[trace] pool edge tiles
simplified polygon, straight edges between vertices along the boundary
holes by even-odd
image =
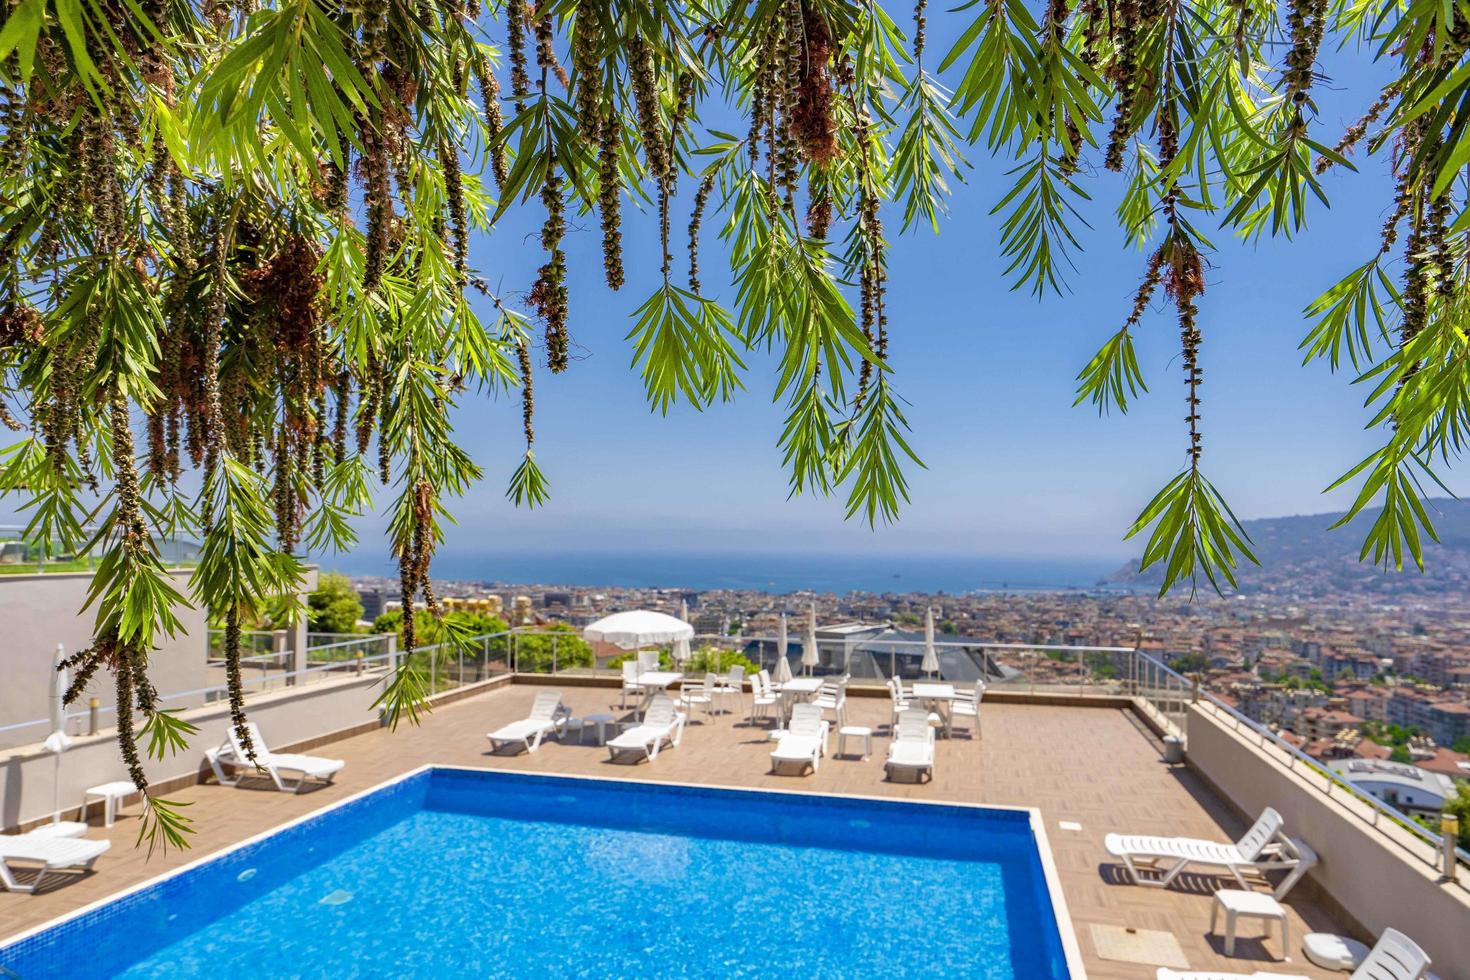
[[[527,773],[472,767],[424,766],[1,942],[0,963],[27,978],[61,972],[108,918],[137,936],[114,954],[116,970],[145,960],[163,946],[235,914],[244,906],[417,811],[438,811],[521,821],[538,821],[718,840],[753,840],[760,844],[880,853],[913,858],[1000,863],[1007,871],[1006,903],[1016,902],[1024,927],[1012,942],[1032,946],[1048,965],[1047,976],[1086,977],[1040,812],[1026,808],[654,781]]]

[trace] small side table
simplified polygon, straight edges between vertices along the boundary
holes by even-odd
[[[89,788],[85,791],[81,810],[85,814],[87,806],[93,798],[100,798],[104,805],[104,827],[111,827],[125,797],[139,792],[138,788],[130,781],[114,781]]]
[[[1268,936],[1270,920],[1277,920],[1280,924],[1282,943],[1282,960],[1287,959],[1290,950],[1288,921],[1285,908],[1270,894],[1236,889],[1226,889],[1215,892],[1215,901],[1212,907],[1210,932],[1215,934],[1219,912],[1223,909],[1226,914],[1224,950],[1226,956],[1234,956],[1238,920],[1243,917],[1265,919]]]
[[[861,738],[863,742],[863,752],[861,757],[864,761],[870,757],[872,746],[872,731],[871,727],[850,725],[841,727],[838,732],[839,736],[837,755],[847,755],[845,747],[848,738]]]
[[[612,714],[604,713],[596,713],[585,716],[582,720],[584,733],[588,728],[597,727],[597,745],[605,745],[608,737],[608,727],[612,726],[616,729],[618,722]]]

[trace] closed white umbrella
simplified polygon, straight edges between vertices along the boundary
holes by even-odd
[[[781,615],[777,641],[777,657],[774,669],[773,682],[777,684],[783,684],[790,681],[792,677],[787,651],[789,643],[786,618],[784,611]]]
[[[816,616],[815,605],[813,602],[809,608],[809,613],[803,643],[803,650],[801,662],[808,675],[812,674],[811,669],[818,665],[819,661],[818,641],[816,635]]]
[[[924,637],[924,654],[921,669],[925,674],[936,675],[939,670],[939,661],[935,643],[933,611],[931,606],[926,611]]]
[[[58,643],[51,681],[50,718],[52,731],[44,741],[44,747],[54,755],[55,762],[54,777],[54,803],[53,822],[59,822],[61,806],[61,755],[69,748],[71,741],[65,731],[65,716],[64,699],[69,683],[68,671],[60,667],[65,655],[63,646]]]

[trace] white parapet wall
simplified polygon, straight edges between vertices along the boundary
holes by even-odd
[[[248,715],[273,747],[282,747],[376,724],[379,716],[372,704],[381,692],[386,673],[381,669],[253,695],[247,702]],[[0,752],[0,827],[11,828],[49,817],[55,811],[57,760],[37,743]],[[60,797],[65,812],[74,814],[87,787],[127,778],[113,729],[107,728],[92,736],[78,736],[60,759]],[[204,750],[220,745],[227,737],[230,713],[227,700],[181,712],[180,716],[199,728],[184,753],[160,760],[147,759],[144,766],[150,781],[161,784],[172,780],[197,778],[205,771]]]
[[[1205,704],[1190,704],[1187,714],[1187,762],[1249,820],[1269,805],[1282,813],[1288,835],[1306,840],[1320,859],[1310,876],[1340,910],[1372,939],[1389,926],[1402,931],[1424,947],[1434,961],[1434,972],[1444,980],[1470,980],[1470,883],[1446,884],[1433,864],[1434,850],[1416,835],[1382,815],[1374,826],[1371,808],[1340,790],[1328,790],[1326,779],[1300,761],[1289,767],[1281,750],[1261,743],[1261,736],[1247,728],[1237,728],[1226,715]]]

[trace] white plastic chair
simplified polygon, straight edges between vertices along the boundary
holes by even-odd
[[[889,680],[889,688],[891,703],[890,731],[896,730],[899,718],[902,712],[912,707],[911,703],[902,693],[901,683],[896,676]]]
[[[715,697],[719,687],[716,676],[713,672],[705,673],[703,682],[692,682],[686,681],[681,684],[679,695],[681,707],[689,711],[697,707],[701,708],[707,715],[711,713]]]
[[[639,697],[643,694],[642,688],[638,681],[640,671],[638,662],[632,658],[622,663],[622,683],[620,708],[625,710],[628,706],[628,695],[633,694]]]
[[[637,654],[637,660],[640,673],[660,670],[660,653],[656,650],[640,650]]]
[[[824,713],[832,712],[836,724],[840,727],[846,725],[846,709],[847,689],[849,678],[845,675],[835,682],[825,683],[819,691],[812,703]]]
[[[978,738],[980,734],[980,710],[983,697],[986,687],[983,680],[977,680],[971,694],[967,696],[962,694],[956,697],[952,702],[950,708],[950,722],[951,728],[958,719],[969,719],[966,725],[970,728],[972,738]]]
[[[758,719],[767,717],[770,711],[779,705],[780,699],[772,687],[768,671],[762,669],[752,677],[752,703],[750,715],[750,720],[753,725]]]
[[[717,691],[720,696],[722,712],[728,710],[725,703],[727,698],[734,696],[738,708],[744,695],[745,667],[737,664],[731,667],[727,676],[721,680]]]

